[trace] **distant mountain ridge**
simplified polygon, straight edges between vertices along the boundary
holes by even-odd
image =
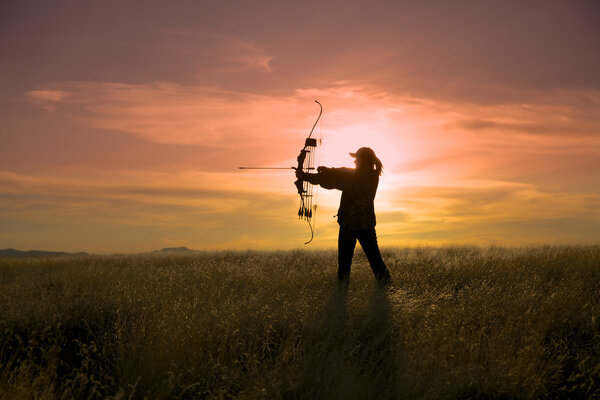
[[[34,250],[24,251],[11,248],[0,250],[0,257],[41,257],[64,256],[78,256],[89,255],[89,253],[83,252],[79,252],[73,253],[57,251],[52,251]],[[192,252],[189,248],[181,246],[183,247],[170,247],[152,251],[149,253],[159,253],[182,252]]]
[[[71,253],[65,252],[49,251],[37,250],[23,251],[11,248],[0,250],[0,257],[41,257],[56,256],[79,255],[88,255],[88,253],[84,252]]]
[[[183,252],[192,251],[188,248],[183,246],[181,247],[172,247],[164,248],[160,250],[157,250],[153,251],[154,253],[159,252]]]

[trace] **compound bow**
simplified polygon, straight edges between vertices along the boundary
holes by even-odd
[[[305,140],[304,146],[301,150],[297,158],[297,167],[280,167],[276,168],[266,167],[239,167],[239,169],[292,169],[306,173],[314,170],[315,152],[317,145],[317,139],[311,137],[313,132],[321,117],[323,109],[321,103],[315,100],[320,108],[319,114],[308,136]],[[308,244],[314,239],[314,229],[312,221],[317,209],[316,201],[313,206],[314,185],[299,177],[294,183],[300,198],[300,205],[298,211],[298,218],[307,221],[311,234],[310,239],[304,244]]]
[[[298,217],[307,221],[311,232],[311,237],[305,244],[310,243],[314,237],[314,230],[312,222],[313,212],[316,212],[316,201],[313,207],[313,201],[314,185],[300,178],[294,182],[301,200],[298,212]],[[298,163],[295,169],[306,173],[314,169],[315,153],[317,145],[317,140],[311,136],[322,114],[322,106],[316,99],[315,101],[320,107],[320,112],[306,140],[303,148],[297,158]]]

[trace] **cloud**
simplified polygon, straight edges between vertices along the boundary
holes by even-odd
[[[600,203],[597,183],[600,154],[597,117],[600,94],[588,91],[574,92],[548,91],[539,102],[485,105],[444,101],[392,94],[371,86],[353,86],[347,81],[322,89],[303,88],[287,94],[269,95],[165,82],[131,84],[100,82],[61,82],[37,89],[70,93],[56,102],[54,116],[40,119],[39,126],[45,129],[52,118],[60,118],[69,132],[85,132],[109,139],[108,133],[140,138],[123,152],[134,160],[126,169],[97,170],[97,183],[90,184],[88,179],[53,181],[47,165],[43,169],[45,177],[5,179],[4,205],[11,215],[29,221],[47,221],[63,216],[65,220],[146,226],[156,230],[175,228],[201,239],[207,245],[251,243],[245,237],[271,243],[278,229],[291,229],[287,239],[281,238],[282,247],[301,242],[306,226],[288,225],[297,207],[291,170],[276,173],[234,170],[239,165],[291,166],[319,111],[313,100],[318,99],[324,106],[324,115],[314,135],[323,137],[321,159],[316,163],[333,166],[352,166],[348,153],[366,145],[374,148],[384,165],[376,204],[382,236],[392,244],[411,237],[419,240],[451,237],[452,233],[475,240],[478,235],[494,241],[528,239],[516,229],[509,234],[509,221],[518,226],[534,221],[597,220]],[[159,145],[150,158],[158,166],[175,157],[190,158],[168,173],[153,173],[147,162],[135,164],[135,157],[144,141]],[[327,216],[334,215],[339,202],[339,192],[321,191],[319,199],[324,230],[334,238],[335,221]],[[161,155],[162,146],[185,146]],[[94,149],[112,154],[115,150],[96,145]],[[586,229],[574,235],[584,241]],[[55,169],[57,176],[65,176],[64,170]],[[90,171],[81,169],[82,177]],[[79,168],[87,165],[83,158]]]
[[[242,175],[231,173],[224,183],[224,174],[206,173],[185,174],[120,172],[97,174],[104,179],[72,176],[53,177],[0,172],[0,182],[4,190],[0,194],[6,198],[23,197],[34,203],[45,203],[68,204],[70,199],[76,202],[96,202],[104,200],[141,203],[179,207],[197,207],[196,213],[205,214],[224,214],[243,209],[258,213],[267,208],[283,207],[296,197],[293,193],[287,193],[278,187],[259,187],[248,181]],[[10,208],[17,209],[25,206],[25,202],[17,202]]]
[[[230,68],[234,71],[254,70],[263,73],[272,73],[272,68],[270,64],[274,57],[265,54],[255,46],[247,42],[237,39],[231,41],[231,46],[229,52],[223,55],[222,58],[225,62],[232,64]]]
[[[356,86],[343,82],[323,89],[305,88],[286,95],[265,95],[239,91],[230,91],[213,87],[183,85],[171,82],[157,82],[139,85],[104,82],[62,82],[48,85],[45,89],[27,91],[27,95],[32,98],[61,103],[75,108],[78,119],[96,128],[120,130],[160,143],[197,144],[220,144],[249,137],[255,138],[266,137],[272,139],[278,135],[265,133],[265,126],[284,132],[301,132],[298,123],[307,119],[303,113],[316,97],[325,105],[326,115],[332,129],[359,124],[372,124],[374,120],[396,124],[397,128],[407,127],[404,121],[447,131],[458,130],[477,133],[486,132],[561,135],[566,136],[574,134],[592,136],[600,129],[600,92],[586,91],[548,91],[539,95],[539,102],[484,105],[438,101],[406,95],[395,95],[371,86]]]
[[[0,194],[0,219],[3,223],[0,233],[8,235],[7,243],[24,243],[32,236],[28,229],[33,229],[35,238],[46,243],[62,243],[63,249],[78,249],[73,243],[80,243],[80,239],[70,236],[75,232],[85,231],[82,235],[88,239],[79,249],[100,251],[98,240],[125,251],[159,249],[164,237],[179,238],[180,243],[192,244],[192,248],[222,248],[222,243],[235,243],[239,236],[252,236],[256,242],[273,242],[272,231],[277,229],[280,243],[301,243],[291,238],[305,234],[306,227],[296,222],[297,196],[290,186],[289,191],[257,186],[234,174],[227,180],[220,174],[205,173],[188,175],[159,173],[151,174],[122,173],[102,174],[100,178],[70,176],[53,177],[8,173],[0,173],[0,183],[4,189]],[[140,243],[139,237],[150,237],[147,243]],[[124,232],[128,232],[129,240],[122,237]],[[117,245],[116,237],[125,241]],[[40,237],[41,231],[50,236]]]
[[[56,110],[57,104],[69,96],[71,93],[67,91],[62,90],[41,89],[37,90],[30,90],[25,93],[25,96],[33,103],[50,113]]]
[[[402,210],[379,212],[378,219],[382,241],[418,244],[507,244],[511,245],[545,243],[596,243],[600,238],[600,193],[573,193],[530,185],[505,182],[465,182],[456,186],[407,187],[398,192],[392,210]]]
[[[297,116],[299,105],[298,99],[270,97],[245,93],[237,93],[206,87],[190,87],[168,82],[137,85],[117,83],[69,82],[54,85],[71,90],[72,95],[61,106],[75,113],[75,121],[94,128],[126,132],[158,143],[232,146],[241,142],[246,143],[260,135],[279,110],[286,109]],[[290,124],[278,119],[279,125],[275,127],[279,134],[299,129]],[[278,135],[272,134],[273,139]]]
[[[62,100],[67,97],[70,93],[65,91],[59,90],[31,90],[26,92],[26,96],[32,99],[45,101],[52,102],[58,102]]]
[[[198,73],[215,73],[234,74],[247,71],[252,71],[267,74],[272,72],[271,62],[274,56],[268,54],[265,50],[250,41],[229,35],[203,32],[179,30],[158,29],[157,31],[163,35],[160,40],[161,46],[177,51],[197,56]]]
[[[200,86],[187,86],[170,82],[138,84],[83,82],[64,82],[50,85],[40,90],[70,94],[55,104],[64,112],[59,117],[71,122],[73,132],[83,129],[126,133],[148,142],[173,146],[164,148],[162,157],[158,148],[146,151],[159,166],[162,158],[181,169],[194,165],[203,170],[231,170],[239,165],[292,166],[299,147],[314,122],[317,108],[312,99],[320,99],[325,111],[316,133],[323,136],[322,158],[326,164],[352,166],[347,153],[366,145],[375,149],[388,172],[404,174],[405,183],[414,180],[427,184],[436,180],[474,178],[514,180],[546,179],[539,174],[550,173],[566,181],[575,173],[578,181],[593,173],[589,168],[600,156],[600,93],[592,91],[549,91],[537,94],[538,102],[492,105],[447,102],[388,93],[375,87],[350,85],[347,81],[323,89],[303,88],[291,94],[265,95]],[[136,161],[135,155],[147,147],[143,142],[131,146],[131,163]]]
[[[481,133],[486,132],[517,133],[540,136],[596,136],[600,129],[600,92],[584,90],[577,91],[571,90],[552,90],[543,92],[535,91],[525,91],[523,97],[529,101],[524,101],[499,105],[466,105],[462,111],[464,118],[457,118],[446,126],[450,129],[457,127],[464,130]]]
[[[44,12],[43,7],[13,8],[2,39],[4,90],[0,118],[3,122],[0,164],[4,213],[0,230],[9,225],[22,242],[43,232],[51,241],[62,228],[62,238],[88,237],[89,242],[128,239],[121,232],[152,242],[200,239],[211,246],[274,243],[273,237],[290,246],[305,233],[305,226],[280,239],[279,232],[291,228],[284,216],[294,213],[293,171],[265,172],[235,171],[238,165],[292,166],[317,115],[316,98],[324,105],[324,115],[314,134],[323,139],[318,164],[351,167],[349,152],[363,146],[372,146],[385,165],[377,200],[383,236],[400,232],[419,237],[439,238],[476,232],[494,237],[526,237],[518,230],[533,221],[548,221],[549,233],[589,216],[591,227],[595,221],[600,177],[600,95],[597,6],[556,2],[547,6],[497,3],[470,4],[390,2],[322,3],[315,14],[316,3],[282,2],[261,6],[250,2],[237,4],[196,2],[173,8],[149,3],[143,11],[111,1],[100,6],[62,5],[56,14]],[[322,210],[334,216],[340,193],[323,192]],[[335,221],[327,215],[327,234],[335,236]],[[539,230],[527,229],[528,234],[542,235]]]
[[[460,220],[475,219],[479,221],[552,218],[571,216],[600,218],[599,208],[600,204],[600,194],[570,193],[558,190],[550,190],[532,185],[503,182],[463,182],[464,186],[450,187],[414,187],[405,189],[404,194],[417,201],[414,205],[416,209],[427,210],[427,215],[447,219],[456,219]]]

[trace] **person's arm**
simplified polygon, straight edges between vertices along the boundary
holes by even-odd
[[[303,173],[302,171],[295,173],[299,178],[313,184],[319,185],[326,189],[334,189],[343,190],[350,178],[351,170],[347,168],[331,168],[320,166],[317,169],[317,173]]]

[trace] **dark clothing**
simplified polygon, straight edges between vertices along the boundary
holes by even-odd
[[[360,170],[348,168],[331,168],[319,167],[319,172],[316,174],[306,174],[304,179],[311,183],[318,184],[327,189],[337,189],[342,191],[342,194],[337,216],[339,225],[349,229],[364,229],[375,228],[376,222],[374,207],[374,200],[378,185],[379,179],[378,173],[374,170]]]
[[[332,168],[318,167],[318,174],[304,174],[303,179],[313,184],[318,184],[327,189],[337,189],[342,191],[340,205],[337,216],[340,227],[338,242],[338,282],[343,283],[348,283],[352,259],[357,239],[358,240],[370,264],[376,279],[380,284],[385,285],[391,281],[389,272],[380,254],[375,229],[376,221],[374,209],[374,200],[379,180],[379,175],[377,171],[370,169]]]

